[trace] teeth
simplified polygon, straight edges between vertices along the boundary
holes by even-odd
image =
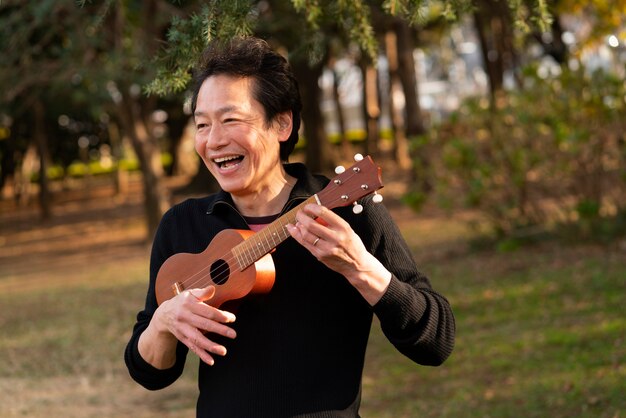
[[[229,156],[225,157],[222,157],[214,159],[214,162],[219,163],[217,164],[233,160],[240,158],[240,156]]]

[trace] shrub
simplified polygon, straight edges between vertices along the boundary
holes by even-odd
[[[431,163],[428,171],[438,202],[449,209],[462,206],[480,209],[497,237],[513,236],[538,227],[543,230],[555,225],[574,223],[583,227],[579,231],[592,233],[595,222],[622,214],[626,208],[626,131],[625,108],[626,88],[619,78],[600,71],[589,74],[582,69],[577,71],[564,70],[560,75],[549,79],[539,78],[535,67],[524,71],[525,88],[498,96],[492,106],[486,98],[469,98],[450,119],[430,131],[420,147],[420,152],[428,152]]]

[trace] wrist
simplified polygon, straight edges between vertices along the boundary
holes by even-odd
[[[375,257],[371,256],[370,262],[363,268],[356,269],[352,275],[348,279],[351,283],[370,305],[373,306],[379,301],[387,290],[393,274],[383,266]]]

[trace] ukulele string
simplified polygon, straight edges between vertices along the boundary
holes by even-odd
[[[215,285],[220,285],[226,282],[230,276],[230,269],[224,266],[230,266],[233,262],[237,261],[237,256],[233,256],[229,258],[224,259],[229,253],[232,254],[232,249],[221,257],[217,259],[210,265],[205,266],[192,275],[183,280],[181,283],[184,289],[198,287],[204,283],[208,277]],[[333,203],[344,200],[341,197],[331,200],[327,206],[332,206]],[[259,257],[253,256],[253,260],[248,266],[252,264],[268,253],[266,252]],[[211,267],[219,260],[225,261],[222,263],[218,263],[217,267],[213,268]],[[356,174],[355,172],[344,181],[346,182]],[[288,238],[288,232],[283,231],[285,234],[285,239]],[[287,226],[282,226],[281,229],[285,230]],[[208,273],[204,273],[207,268],[209,269]],[[214,275],[214,271],[219,271],[215,276]],[[318,195],[323,194],[324,190],[323,190]],[[201,277],[195,277],[199,275]]]
[[[227,267],[236,262],[241,268],[236,255],[226,259],[227,253],[217,259],[210,265],[205,266],[192,275],[185,279],[181,283],[185,289],[190,288],[199,287],[205,283],[205,279],[209,278],[215,285],[220,285],[226,282],[230,275],[230,268]],[[251,265],[267,253],[263,253],[260,257],[252,256],[249,258],[253,261],[247,265]],[[223,263],[218,263],[217,267],[212,268],[213,264],[222,259]],[[285,232],[285,239],[288,238],[288,232]],[[210,269],[208,273],[203,273],[208,269]],[[287,229],[284,225],[281,229]],[[216,270],[220,273],[215,274]],[[232,254],[232,248],[229,253]]]
[[[218,258],[210,265],[201,268],[197,272],[180,282],[185,289],[188,288],[200,287],[204,283],[206,278],[208,278],[215,284],[219,285],[225,283],[228,279],[230,275],[230,269],[224,269],[223,275],[218,273],[212,280],[214,271],[225,265],[230,266],[234,261],[238,261],[237,255],[227,259],[228,252],[221,257]],[[249,251],[243,251],[246,255],[246,261],[250,260],[246,267],[251,265],[267,253],[266,252],[257,257]],[[289,233],[285,230],[286,226],[282,226],[284,237],[278,244],[283,240],[289,237]],[[219,260],[225,261],[221,263],[214,269],[210,268]],[[305,203],[305,201],[284,215],[285,217],[291,212],[295,210]],[[211,269],[208,274],[204,274],[204,272],[207,268]],[[189,281],[200,275],[202,276],[191,282]],[[264,234],[265,234],[267,230],[263,230],[258,232]],[[232,256],[233,250],[236,246],[229,251]],[[269,244],[269,240],[266,236],[266,240]],[[239,268],[242,265],[238,262]],[[240,245],[248,240],[244,240]]]

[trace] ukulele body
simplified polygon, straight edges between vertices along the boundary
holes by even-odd
[[[217,234],[206,249],[199,254],[181,253],[173,255],[164,262],[157,275],[155,286],[156,297],[159,305],[184,290],[207,287],[212,284],[216,289],[216,295],[205,303],[218,308],[226,302],[239,300],[250,294],[268,293],[273,286],[275,278],[275,266],[269,253],[290,236],[286,228],[288,224],[295,224],[297,212],[306,204],[320,204],[329,209],[355,204],[354,212],[358,213],[364,208],[357,204],[357,200],[383,187],[380,167],[376,166],[370,157],[358,156],[356,164],[347,169],[344,169],[321,190],[284,214],[257,233],[247,230],[226,229]]]
[[[253,231],[245,230],[227,229],[218,233],[204,251],[196,254],[188,253],[178,253],[168,258],[162,265],[157,275],[155,286],[156,297],[158,305],[185,290],[197,288],[203,288],[213,284],[216,290],[214,297],[205,302],[213,307],[220,307],[223,303],[240,299],[250,294],[268,293],[274,285],[275,273],[274,263],[270,254],[266,254],[255,262],[242,270],[237,259],[231,250],[252,235]]]

